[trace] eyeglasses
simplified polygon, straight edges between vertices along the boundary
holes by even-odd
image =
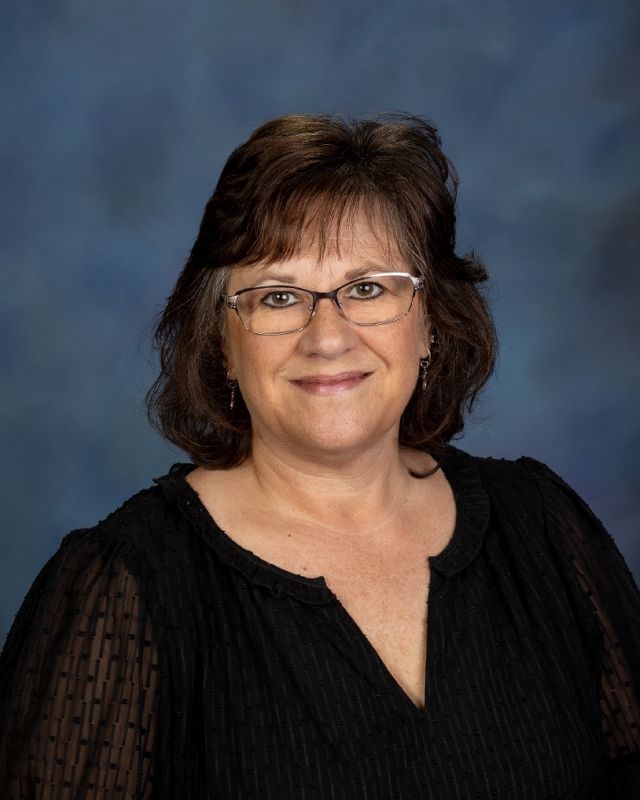
[[[398,272],[382,272],[365,276],[344,284],[329,292],[318,292],[291,285],[269,285],[244,289],[223,299],[227,308],[236,311],[243,326],[250,332],[260,335],[278,335],[302,331],[309,324],[315,313],[319,299],[326,298],[332,300],[343,318],[354,325],[363,326],[375,326],[394,322],[409,314],[416,292],[424,287],[424,280],[408,273]]]

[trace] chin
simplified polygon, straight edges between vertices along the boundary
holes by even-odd
[[[363,427],[361,419],[358,425],[347,425],[343,419],[341,424],[333,420],[328,426],[310,425],[296,431],[295,444],[297,450],[304,451],[317,456],[347,456],[365,450],[380,441],[384,436],[383,432],[375,433],[377,427],[371,426]]]

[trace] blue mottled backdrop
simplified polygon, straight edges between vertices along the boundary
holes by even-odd
[[[406,0],[379,6],[363,0],[264,0],[84,3],[77,0],[6,3],[0,33],[2,208],[0,335],[2,451],[0,625],[4,633],[34,576],[68,530],[93,524],[184,455],[166,445],[146,423],[141,400],[155,373],[149,331],[191,246],[205,201],[230,150],[266,119],[286,113],[340,113],[353,116],[391,110],[413,111],[435,121],[461,177],[459,246],[477,250],[492,272],[491,296],[503,345],[498,370],[460,446],[478,454],[538,456],[573,484],[607,525],[637,576],[640,572],[637,517],[640,362],[638,358],[638,260],[640,5],[630,1]]]

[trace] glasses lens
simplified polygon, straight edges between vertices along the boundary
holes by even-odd
[[[387,275],[385,276],[374,276],[354,281],[342,288],[338,294],[338,300],[342,308],[344,316],[351,322],[361,325],[370,325],[381,324],[393,321],[403,316],[410,310],[414,294],[414,285],[411,277],[400,275]]]
[[[258,334],[275,334],[291,332],[301,329],[306,325],[310,317],[313,300],[312,295],[305,291],[294,287],[278,286],[268,286],[248,290],[241,293],[237,299],[237,309],[243,324],[248,330]]]

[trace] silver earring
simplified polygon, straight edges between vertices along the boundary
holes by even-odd
[[[422,386],[423,391],[426,390],[427,382],[427,374],[431,361],[431,353],[428,347],[427,349],[427,357],[420,359],[420,371]]]
[[[230,378],[230,373],[231,372],[227,371],[227,385],[230,390],[229,407],[232,410],[235,404],[235,394],[237,385],[238,385],[236,380]]]

